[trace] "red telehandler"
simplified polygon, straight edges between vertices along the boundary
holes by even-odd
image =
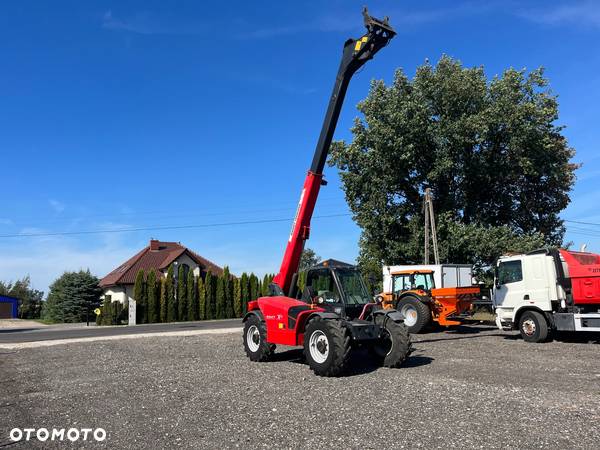
[[[323,376],[339,376],[347,369],[351,348],[359,346],[367,346],[384,366],[397,367],[409,356],[411,349],[409,336],[401,314],[395,310],[387,310],[373,301],[356,267],[334,263],[315,267],[308,270],[304,292],[298,292],[297,281],[299,264],[305,241],[309,238],[310,222],[321,185],[325,185],[323,171],[329,149],[349,82],[355,72],[392,40],[395,33],[388,23],[388,19],[380,20],[371,17],[365,7],[363,12],[367,33],[360,38],[346,40],[343,49],[342,58],[312,163],[305,181],[280,270],[269,287],[269,295],[250,302],[244,321],[243,342],[247,356],[253,361],[269,361],[277,345],[303,346],[306,360],[315,374]]]

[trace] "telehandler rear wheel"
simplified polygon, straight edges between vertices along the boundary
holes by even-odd
[[[350,355],[350,337],[346,330],[338,320],[323,320],[316,318],[310,321],[306,327],[304,334],[304,355],[310,367],[316,375],[330,377],[342,375],[347,368]]]
[[[404,324],[408,328],[408,332],[412,334],[417,334],[424,330],[431,322],[431,311],[428,305],[424,303],[419,299],[411,295],[409,295],[397,301],[396,308],[405,318]]]
[[[257,362],[264,362],[269,360],[273,355],[275,348],[275,344],[269,344],[266,340],[267,336],[266,329],[266,324],[255,315],[252,315],[245,321],[244,326],[243,339],[245,351],[250,360]]]
[[[382,333],[381,339],[375,344],[371,348],[372,353],[382,366],[392,368],[398,368],[408,357],[412,350],[408,329],[403,323],[398,323],[384,317],[376,318],[378,324],[385,324]]]

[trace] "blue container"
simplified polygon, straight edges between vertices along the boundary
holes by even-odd
[[[18,304],[19,300],[17,298],[6,296],[0,295],[0,318],[18,318]],[[7,308],[6,304],[10,305],[10,317],[6,317]]]

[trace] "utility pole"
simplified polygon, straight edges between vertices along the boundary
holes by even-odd
[[[430,231],[431,229],[431,237],[434,256],[434,263],[439,266],[440,262],[437,241],[437,236],[434,212],[430,189],[426,187],[424,197],[424,205],[425,227],[425,241],[424,250],[425,252],[424,263],[429,265],[429,251]]]

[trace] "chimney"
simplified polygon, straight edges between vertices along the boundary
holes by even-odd
[[[150,242],[150,251],[158,251],[159,249],[159,240],[153,239],[151,239]]]

